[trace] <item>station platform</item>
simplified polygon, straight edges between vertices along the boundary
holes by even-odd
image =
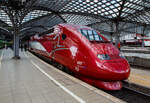
[[[150,52],[150,47],[132,47],[125,46],[121,47],[121,49],[122,52],[131,53],[138,53],[149,54]]]
[[[21,59],[20,60],[16,60],[12,59],[13,55],[13,51],[10,49],[6,49],[8,50],[2,49],[4,50],[0,50],[0,103],[122,103],[123,101],[114,97],[109,94],[108,94],[101,90],[87,84],[67,74],[44,62],[28,52],[20,52]]]
[[[129,79],[127,81],[130,83],[132,83],[143,86],[144,87],[150,88],[150,68],[149,70],[150,66],[150,47],[123,47],[122,46],[121,51],[131,65],[131,73]],[[133,65],[135,66],[132,66]]]
[[[142,86],[150,89],[150,70],[144,69],[141,68],[143,67],[131,67],[131,72],[129,77],[127,81],[127,82],[139,85],[140,86]]]
[[[143,67],[150,68],[150,50],[149,53],[142,52],[142,49],[141,52],[133,52],[135,51],[125,52],[125,51],[121,53],[126,57],[126,58],[131,65],[142,66]]]
[[[123,52],[124,56],[129,57],[135,57],[145,59],[150,59],[150,54],[140,53],[129,53]]]

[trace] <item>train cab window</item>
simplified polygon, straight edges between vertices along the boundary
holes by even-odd
[[[94,40],[94,36],[92,30],[88,30],[89,39],[92,40]]]
[[[95,40],[98,40],[103,41],[103,39],[98,35],[96,31],[93,30],[93,32]]]
[[[99,36],[95,30],[94,30],[80,29],[80,33],[84,36],[90,41],[104,41],[100,35]]]
[[[87,34],[87,30],[82,30],[81,28],[80,32],[81,30],[81,34],[87,38],[89,38]]]
[[[67,36],[65,35],[67,34],[62,34],[62,40],[65,40]]]

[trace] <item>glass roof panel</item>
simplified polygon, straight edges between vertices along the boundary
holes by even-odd
[[[110,18],[116,17],[117,15],[117,11],[118,12],[120,8],[120,4],[122,3],[122,0],[101,0],[101,2],[100,2],[97,0],[89,1],[91,0],[77,0],[79,1],[75,0],[72,0],[72,1],[68,3],[65,7],[60,10],[61,13],[61,11],[70,12],[81,12],[95,14],[102,16],[106,16]],[[116,15],[114,15],[115,13]],[[114,9],[116,10],[113,10]]]
[[[38,10],[35,10],[31,12],[26,15],[23,20],[23,23],[36,18],[41,16],[46,15],[52,12]]]
[[[124,0],[35,0],[35,3],[30,7],[35,6],[40,10],[35,10],[31,12],[26,15],[23,21],[23,23],[38,17],[40,17],[52,12],[44,11],[40,11],[42,10],[46,10],[53,11],[61,15],[63,14],[66,15],[71,15],[70,18],[68,18],[70,16],[63,16],[63,18],[67,17],[66,21],[69,21],[73,20],[72,22],[75,22],[75,20],[82,22],[82,24],[90,24],[88,23],[90,22],[83,18],[90,17],[91,15],[91,17],[95,16],[95,18],[100,18],[98,19],[104,18],[109,20],[113,20],[113,19],[118,17],[121,16],[121,19],[138,22],[149,24],[150,24],[150,15],[148,11],[150,10],[150,0],[126,0],[123,2]],[[12,25],[9,18],[4,11],[0,10],[0,20],[4,21],[10,25]],[[81,16],[77,16],[73,17],[72,15],[76,15],[76,14]],[[82,20],[86,20],[84,22],[77,19],[81,19],[82,18]],[[71,18],[73,18],[74,19],[69,19]],[[92,19],[93,21],[95,20],[93,19]],[[88,16],[85,16],[86,15]]]
[[[66,23],[75,24],[86,25],[91,24],[97,22],[101,22],[99,21],[101,20],[97,19],[91,17],[78,15],[74,15],[64,14],[61,16],[68,22]]]
[[[8,16],[3,10],[0,10],[0,20],[4,21],[6,23],[10,26],[12,26],[12,24],[9,17]]]

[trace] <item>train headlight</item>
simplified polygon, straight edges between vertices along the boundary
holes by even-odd
[[[109,55],[105,54],[98,54],[97,57],[101,60],[109,60],[110,59]]]
[[[125,55],[124,57],[123,53],[120,52],[119,55],[120,57],[125,59]]]

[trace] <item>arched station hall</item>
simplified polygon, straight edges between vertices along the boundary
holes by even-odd
[[[122,103],[126,102],[133,103],[149,103],[150,99],[150,30],[150,0],[0,0],[0,103],[102,103]]]

